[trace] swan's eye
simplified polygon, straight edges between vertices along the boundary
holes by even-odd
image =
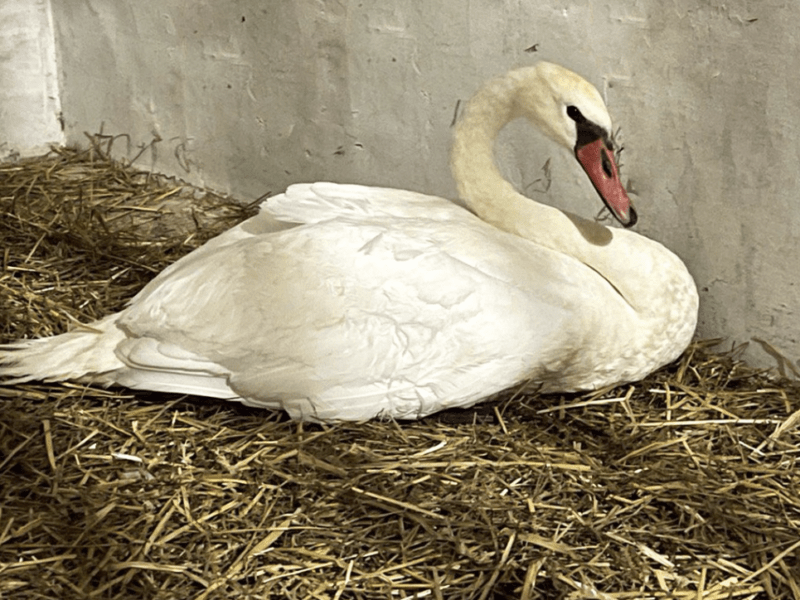
[[[598,140],[603,140],[605,146],[610,141],[607,132],[600,126],[585,117],[578,108],[573,105],[568,105],[566,109],[567,116],[575,121],[577,137],[575,147],[576,149],[582,147],[587,144],[592,143]],[[609,169],[605,169],[607,173]]]
[[[577,123],[584,123],[587,119],[585,118],[577,107],[571,105],[566,108],[567,115]]]

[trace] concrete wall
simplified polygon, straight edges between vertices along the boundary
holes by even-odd
[[[799,4],[773,0],[609,0],[601,1],[449,0],[445,2],[334,0],[140,0],[131,3],[102,0],[52,0],[62,83],[62,101],[68,140],[82,143],[84,130],[130,135],[129,149],[122,138],[116,147],[133,155],[156,139],[137,163],[249,199],[298,181],[329,180],[396,186],[448,196],[454,193],[446,161],[454,107],[489,76],[542,59],[556,61],[583,74],[603,91],[624,143],[623,174],[637,194],[641,232],[664,242],[686,260],[703,294],[699,334],[745,341],[758,335],[794,359],[800,357],[800,290],[796,284],[800,250],[795,240],[800,232],[798,161],[800,117],[800,79],[797,75]],[[506,131],[499,154],[508,177],[537,199],[591,216],[600,206],[574,161],[523,126]],[[550,158],[553,185],[542,193],[542,167]],[[755,348],[750,360],[767,365],[769,356]]]
[[[0,99],[0,159],[20,155],[34,155],[46,152],[51,144],[61,144],[65,139],[59,122],[60,110],[52,19],[48,0],[1,0],[0,5]]]

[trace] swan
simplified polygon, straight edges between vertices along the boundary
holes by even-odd
[[[527,199],[502,177],[492,156],[495,137],[507,122],[522,116],[574,155],[613,214],[623,225],[632,226],[637,217],[619,178],[612,151],[610,117],[598,91],[580,76],[555,64],[540,62],[487,82],[469,102],[455,130],[450,166],[466,209],[444,199],[402,190],[329,183],[296,184],[261,205],[259,214],[216,237],[161,272],[133,298],[124,310],[62,335],[7,344],[0,349],[0,375],[14,378],[6,383],[73,379],[132,388],[209,396],[287,412],[293,419],[322,422],[383,417],[414,420],[449,407],[467,407],[518,382],[532,381],[544,392],[585,390],[638,379],[678,357],[691,340],[696,325],[698,298],[694,281],[681,260],[661,244],[625,229],[608,227]]]

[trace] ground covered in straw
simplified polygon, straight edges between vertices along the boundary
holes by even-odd
[[[0,598],[184,599],[191,598],[383,599],[387,598],[540,599],[800,599],[800,387],[742,365],[734,351],[721,353],[703,342],[692,347],[678,362],[641,382],[594,394],[545,396],[513,389],[475,412],[446,414],[411,423],[377,422],[331,426],[300,425],[280,415],[216,401],[77,385],[0,385]],[[4,241],[0,277],[0,341],[57,333],[120,308],[154,273],[244,216],[250,210],[168,179],[154,177],[108,160],[109,139],[95,136],[86,150],[58,149],[46,157],[0,165],[0,235]]]

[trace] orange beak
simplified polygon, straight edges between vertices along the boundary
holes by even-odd
[[[576,158],[582,166],[600,196],[608,208],[619,222],[625,227],[632,227],[637,221],[637,214],[620,180],[617,167],[611,151],[607,146],[603,138],[599,138],[575,149]]]

